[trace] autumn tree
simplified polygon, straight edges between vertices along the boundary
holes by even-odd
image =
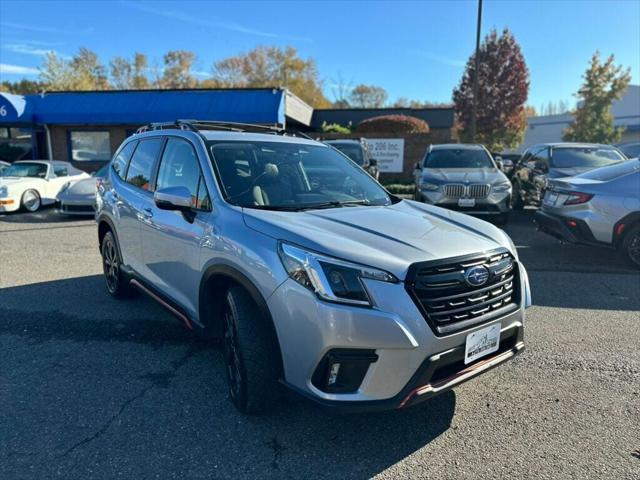
[[[213,65],[213,76],[208,85],[213,86],[232,88],[253,87],[282,87],[288,89],[307,103],[317,108],[325,108],[331,105],[322,93],[322,82],[320,81],[315,61],[309,58],[305,59],[299,57],[296,49],[292,47],[281,48],[273,46],[260,46],[247,53],[220,60]]]
[[[380,86],[360,84],[353,88],[349,96],[349,103],[353,106],[361,108],[380,108],[384,106],[387,100],[388,95],[385,89]]]
[[[611,110],[612,102],[620,98],[628,86],[631,77],[629,69],[623,70],[622,65],[614,66],[614,56],[610,55],[602,64],[597,50],[592,57],[589,66],[584,75],[584,82],[576,96],[581,100],[573,113],[574,121],[564,132],[563,139],[567,141],[588,142],[610,144],[619,141],[624,130],[624,127],[615,127]]]
[[[191,72],[192,67],[196,57],[193,52],[181,50],[173,50],[163,56],[164,66],[162,76],[160,79],[160,84],[162,88],[192,88],[197,85],[197,81]]]
[[[45,58],[43,66],[40,69],[40,82],[47,85],[50,90],[69,90],[73,91],[100,90],[105,90],[110,88],[105,67],[100,61],[96,53],[83,47],[68,61],[58,55],[54,52],[48,52]]]
[[[475,54],[470,57],[459,85],[455,88],[453,93],[460,139],[466,142],[477,142],[485,144],[490,150],[497,151],[507,148],[514,148],[523,141],[526,125],[525,104],[528,96],[529,80],[529,73],[520,47],[508,29],[504,29],[500,36],[494,29],[485,38],[479,49],[478,98],[473,97],[473,85],[475,74]],[[477,121],[476,138],[471,138],[472,111],[474,102],[477,110]]]
[[[39,93],[46,90],[46,85],[36,81],[26,79],[22,79],[14,82],[8,81],[4,81],[0,83],[0,91],[16,94],[22,95]]]
[[[146,71],[148,67],[148,63],[146,55],[136,52],[132,61],[118,56],[113,58],[110,63],[110,68],[113,87],[117,89],[146,89],[150,87],[149,79],[147,78]]]

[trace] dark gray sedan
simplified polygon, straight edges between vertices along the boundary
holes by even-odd
[[[422,162],[416,165],[416,185],[415,196],[416,200],[438,206],[461,211],[469,214],[494,217],[503,223],[507,221],[510,205],[511,183],[485,148],[481,145],[459,144],[430,145]]]

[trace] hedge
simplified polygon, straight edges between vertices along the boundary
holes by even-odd
[[[424,121],[418,118],[404,115],[385,115],[367,119],[358,124],[356,131],[360,133],[380,132],[400,134],[417,133],[429,133],[429,125]]]

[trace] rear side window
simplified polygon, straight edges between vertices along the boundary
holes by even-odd
[[[157,190],[170,187],[185,187],[190,191],[192,200],[192,207],[198,209],[210,209],[210,204],[207,191],[203,181],[197,157],[195,152],[191,144],[184,140],[176,138],[169,138],[163,154],[158,175],[157,186]]]
[[[153,191],[151,180],[154,164],[158,156],[162,143],[163,139],[159,137],[140,141],[138,146],[135,151],[129,165],[126,176],[126,182],[147,191]]]
[[[124,179],[128,163],[135,148],[138,142],[137,141],[133,141],[126,144],[114,158],[112,164],[113,169],[120,178]]]
[[[68,171],[66,166],[62,166],[54,165],[54,173],[56,177],[64,177],[69,175]]]

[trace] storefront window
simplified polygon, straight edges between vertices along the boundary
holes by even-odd
[[[0,160],[12,162],[14,161],[32,158],[32,133],[30,130],[18,128],[0,128]]]
[[[110,137],[109,132],[103,131],[70,131],[71,155],[71,159],[75,161],[107,161],[111,159]]]

